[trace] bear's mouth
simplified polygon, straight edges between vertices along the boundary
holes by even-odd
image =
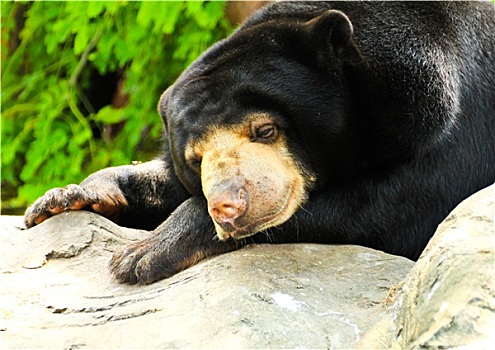
[[[292,213],[288,216],[283,214],[287,214],[287,210],[292,207],[291,204],[292,199],[295,199],[293,185],[289,190],[289,194],[285,199],[282,205],[275,211],[241,227],[237,227],[229,223],[219,223],[213,220],[215,224],[218,238],[221,240],[227,240],[231,238],[238,240],[248,237],[268,228],[282,224],[291,217],[294,213]],[[277,220],[278,218],[282,218],[282,220]]]

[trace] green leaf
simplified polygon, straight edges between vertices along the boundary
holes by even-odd
[[[85,26],[78,31],[75,37],[74,44],[74,53],[77,55],[81,54],[85,49],[87,46],[90,39],[90,34],[88,29],[89,28]]]
[[[93,117],[94,120],[106,124],[114,124],[122,121],[126,119],[125,118],[124,109],[116,109],[110,106],[106,106],[101,109]]]
[[[117,38],[115,41],[115,54],[119,64],[119,66],[123,66],[132,58],[130,50],[128,45],[125,40],[120,39],[122,38]]]
[[[112,3],[112,2],[107,3],[102,1],[89,1],[88,4],[87,10],[87,14],[88,18],[95,18],[99,16],[102,12],[109,9],[110,8],[111,9],[115,6],[108,6],[108,4],[114,5]]]

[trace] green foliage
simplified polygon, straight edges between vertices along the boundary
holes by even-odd
[[[2,208],[24,207],[50,188],[79,182],[88,174],[104,167],[128,163],[135,159],[149,160],[156,153],[161,135],[161,123],[155,109],[160,95],[195,58],[214,42],[226,36],[231,29],[224,17],[224,2],[151,2],[106,1],[56,2],[9,2],[1,1],[2,40],[2,126],[2,173]],[[124,76],[124,92],[130,97],[124,108],[113,108],[110,104],[96,111],[85,93],[94,87],[91,72],[96,70],[101,75],[118,72]],[[113,128],[119,132],[107,132]]]

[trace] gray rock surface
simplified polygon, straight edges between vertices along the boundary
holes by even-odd
[[[59,215],[30,230],[2,230],[2,286],[3,318],[1,328],[6,347],[87,348],[174,348],[178,347],[253,348],[338,348],[354,346],[385,310],[383,303],[390,287],[402,280],[414,263],[408,260],[357,246],[293,245],[259,245],[207,260],[169,279],[147,286],[132,286],[117,284],[108,273],[107,265],[113,251],[123,244],[142,237],[149,233],[124,229],[97,215],[85,212],[73,212]]]
[[[206,260],[168,279],[146,286],[119,285],[110,276],[107,265],[112,253],[121,246],[144,237],[150,233],[120,227],[97,215],[86,212],[63,213],[30,230],[19,230],[23,218],[2,216],[0,220],[1,260],[0,291],[1,308],[0,325],[0,348],[337,348],[432,348],[471,345],[482,348],[495,343],[494,230],[494,186],[464,202],[444,223],[416,265],[409,260],[359,246],[298,244],[288,245],[258,245]]]
[[[472,196],[459,205],[442,224],[403,284],[397,292],[398,298],[396,307],[398,312],[397,328],[400,332],[398,340],[401,347],[436,349],[463,346],[491,349],[495,348],[495,223],[495,185]]]

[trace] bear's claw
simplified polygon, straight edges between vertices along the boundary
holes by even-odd
[[[109,264],[112,272],[116,280],[122,283],[137,284],[135,283],[145,284],[149,284],[161,279],[168,277],[174,274],[165,253],[162,249],[156,249],[159,244],[156,239],[150,238],[128,245],[121,250],[114,254]]]
[[[27,228],[29,228],[41,223],[52,216],[68,210],[79,210],[99,202],[93,191],[86,190],[75,184],[71,184],[63,188],[55,188],[48,191],[26,210],[25,217],[25,224]]]

